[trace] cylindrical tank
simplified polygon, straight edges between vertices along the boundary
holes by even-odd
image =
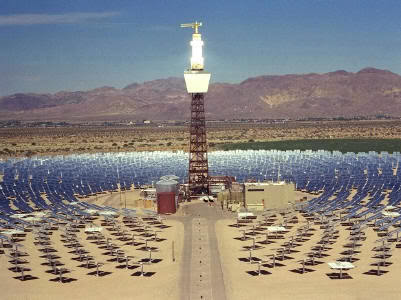
[[[174,175],[165,175],[161,177],[160,176],[160,180],[164,181],[168,180],[167,181],[171,180],[178,181],[180,178],[178,176]]]
[[[177,201],[178,191],[179,186],[178,182],[170,179],[168,180],[161,180],[156,183],[157,203],[158,209],[158,213],[164,214],[167,213],[175,213],[178,205]]]
[[[178,182],[173,180],[161,180],[157,182],[156,183],[156,191],[157,193],[166,192],[172,192],[177,193],[178,186]]]
[[[158,192],[157,195],[157,210],[158,214],[172,214],[176,212],[176,202],[175,200],[176,196],[175,192]]]

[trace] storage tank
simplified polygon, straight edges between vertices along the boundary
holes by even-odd
[[[178,182],[173,180],[161,180],[156,183],[157,203],[157,209],[159,214],[175,213],[177,208],[176,199],[178,191]]]
[[[173,175],[165,175],[160,178],[159,185],[159,190],[160,192],[167,191],[172,191],[173,188],[175,188],[176,196],[175,203],[176,201],[176,209],[178,209],[179,188],[180,186],[177,180],[173,179],[174,178],[180,179],[177,176]],[[171,188],[165,186],[171,186]],[[176,185],[175,186],[175,187],[172,186]]]
[[[172,192],[177,193],[178,187],[178,182],[174,180],[158,180],[160,181],[156,182],[156,193],[163,192]]]
[[[172,214],[176,212],[176,202],[175,200],[176,196],[174,192],[160,192],[162,193],[157,193],[157,210],[158,214]]]
[[[164,181],[168,181],[173,180],[178,182],[178,181],[180,178],[178,176],[174,175],[165,175],[161,177],[160,176],[160,180]]]

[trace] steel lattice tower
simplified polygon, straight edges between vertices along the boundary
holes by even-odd
[[[208,160],[204,104],[204,96],[207,92],[211,74],[204,71],[204,59],[202,53],[203,42],[200,34],[198,30],[202,23],[196,21],[195,23],[181,24],[181,27],[189,27],[194,29],[192,36],[192,40],[190,44],[192,48],[191,67],[189,70],[184,72],[184,76],[188,93],[191,94],[191,112],[190,135],[189,164],[188,180],[189,184],[189,195],[193,196],[205,194],[209,194]]]
[[[193,93],[191,99],[191,113],[190,136],[189,171],[189,183],[190,195],[199,195],[204,193],[209,194],[208,171],[208,164],[207,143],[204,108],[204,93]]]

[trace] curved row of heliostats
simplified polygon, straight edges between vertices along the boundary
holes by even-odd
[[[0,204],[4,208],[4,202],[13,201],[14,205],[22,210],[30,209],[23,204],[31,200],[40,201],[40,195],[45,193],[50,201],[76,201],[76,194],[84,196],[104,191],[127,189],[140,185],[156,183],[163,175],[174,174],[180,183],[186,182],[188,171],[188,154],[183,152],[149,152],[82,154],[63,156],[20,158],[0,160],[0,174],[3,174],[0,184]],[[357,154],[322,151],[252,151],[238,151],[218,151],[209,153],[209,163],[210,175],[227,175],[234,176],[240,182],[251,179],[258,181],[266,180],[271,181],[283,180],[295,183],[297,189],[309,192],[325,191],[331,194],[339,191],[343,192],[352,188],[363,188],[371,194],[380,197],[383,190],[392,190],[391,201],[397,201],[400,195],[401,171],[398,167],[401,157],[399,153],[390,154],[386,153],[379,154],[374,152]]]

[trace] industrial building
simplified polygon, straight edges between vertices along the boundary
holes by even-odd
[[[216,195],[217,195],[218,202],[222,203],[228,210],[236,211],[241,208],[244,208],[249,211],[258,211],[278,209],[284,209],[296,201],[295,184],[282,181],[277,182],[248,182],[244,183],[232,182],[231,187],[229,188],[220,190]]]
[[[282,209],[288,207],[289,203],[295,203],[295,185],[292,183],[287,183],[283,181],[278,182],[272,182],[250,183],[244,183],[244,191],[245,207],[249,210],[260,211],[268,209]]]

